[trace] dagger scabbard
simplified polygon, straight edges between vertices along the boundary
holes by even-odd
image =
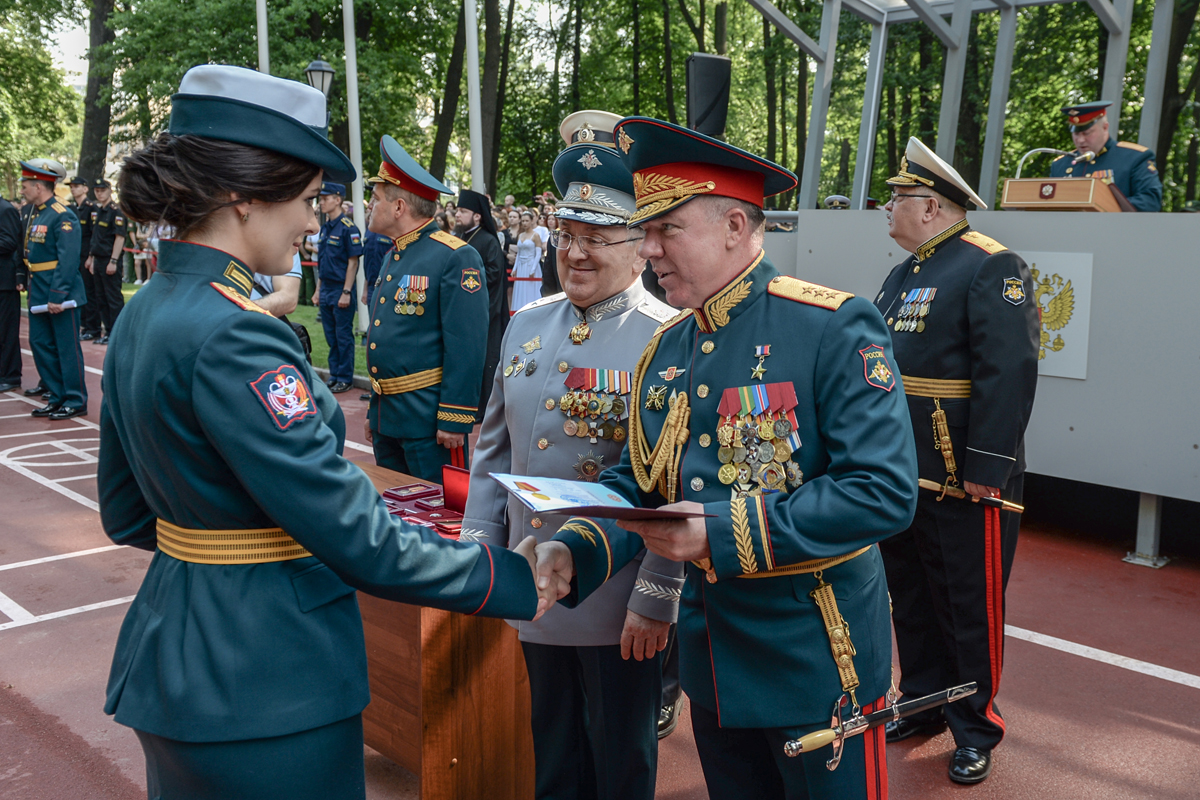
[[[960,488],[942,484],[920,477],[918,481],[920,488],[925,489],[956,498],[966,500],[1005,511],[1023,514],[1024,506],[1000,498],[980,497],[969,494]]]

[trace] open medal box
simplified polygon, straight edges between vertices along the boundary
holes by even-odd
[[[433,529],[446,538],[458,539],[461,530],[470,474],[468,470],[447,465],[443,467],[443,486],[421,482],[393,487],[380,492],[391,514],[401,517],[410,523]]]

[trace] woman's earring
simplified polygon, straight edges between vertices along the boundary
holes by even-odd
[[[243,214],[241,218],[244,223],[248,222],[250,216],[248,212]]]

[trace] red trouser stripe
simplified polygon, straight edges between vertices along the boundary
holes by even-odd
[[[1006,730],[1003,720],[995,711],[993,702],[998,690],[1001,677],[1003,653],[1004,614],[1000,511],[996,508],[985,508],[985,568],[991,687],[984,715],[1000,728],[1003,734]]]
[[[888,800],[887,764],[886,760],[884,726],[879,726],[864,733],[864,747],[866,782],[866,800]],[[865,710],[868,713],[883,709],[886,705],[886,697],[876,701]]]

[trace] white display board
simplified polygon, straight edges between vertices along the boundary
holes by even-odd
[[[1038,304],[1040,315],[1039,375],[1085,380],[1087,375],[1093,257],[1092,253],[1069,253],[1030,251],[1020,253],[1031,269],[1034,287],[1031,298]]]

